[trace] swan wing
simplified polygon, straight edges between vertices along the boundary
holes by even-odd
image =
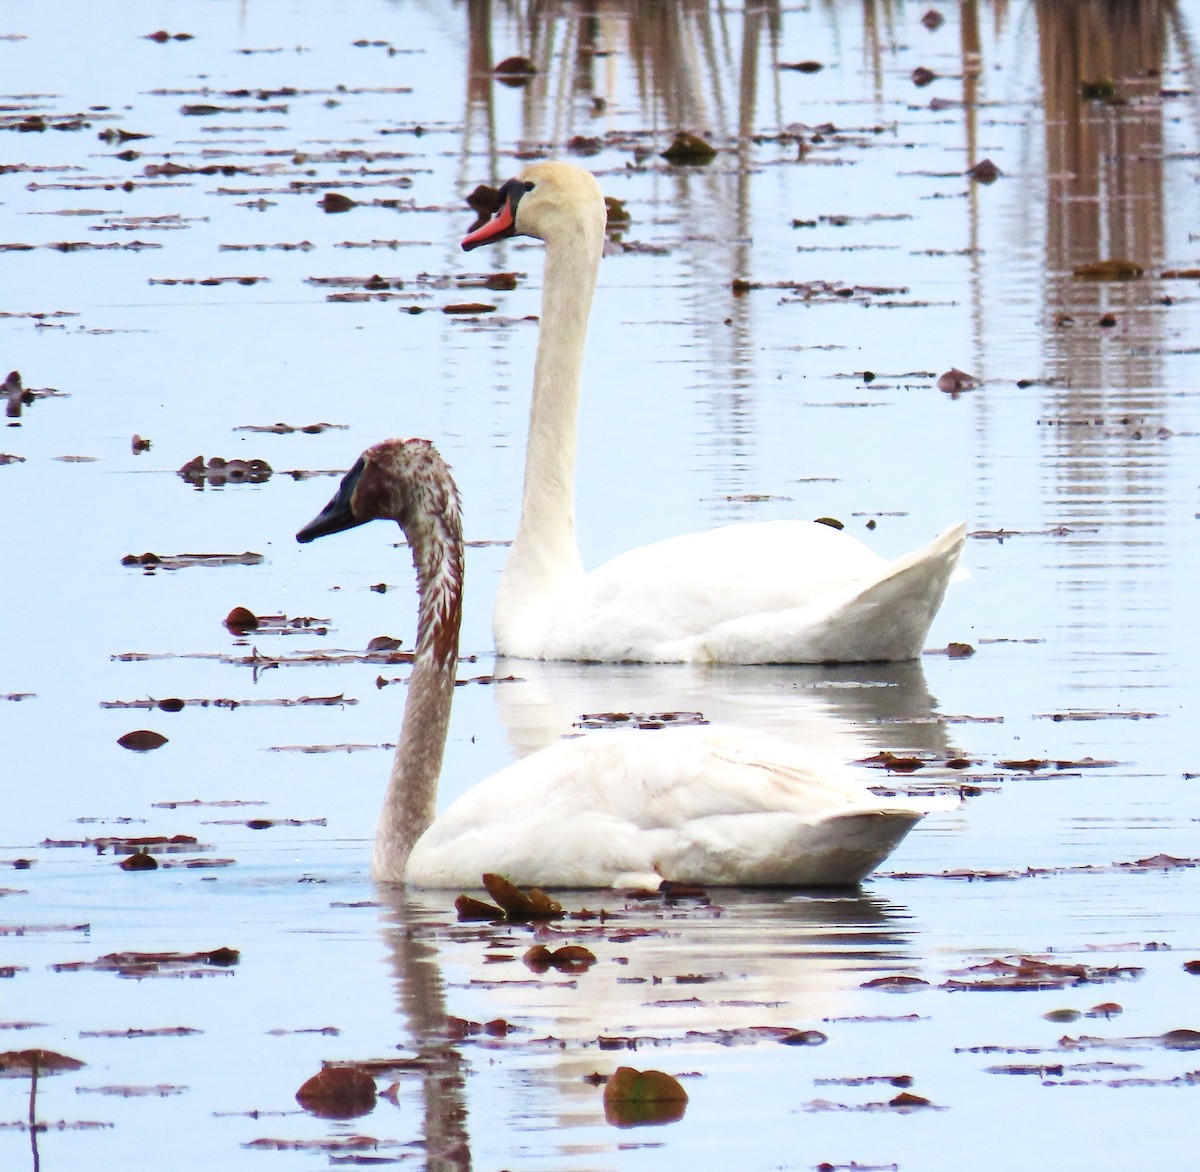
[[[563,598],[547,630],[544,611],[540,618],[545,640],[541,658],[613,661],[685,661],[696,657],[696,645],[689,642],[728,622],[748,616],[796,609],[829,597],[856,582],[875,579],[889,563],[852,535],[817,522],[785,520],[732,525],[675,537],[626,552],[594,570]]]
[[[919,657],[924,640],[956,567],[965,539],[965,524],[949,528],[927,546],[892,561],[870,579],[853,583],[816,602],[789,610],[749,615],[716,626],[701,639],[702,650],[693,657],[728,663],[763,663],[900,661]]]
[[[663,879],[711,884],[844,885],[856,882],[888,854],[928,809],[919,802],[876,798],[846,768],[833,766],[784,739],[739,729],[699,726],[658,730],[609,730],[557,743],[500,771],[458,799],[417,842],[407,864],[406,881],[424,887],[477,887],[481,873],[495,870],[516,883],[555,887],[656,886]]]

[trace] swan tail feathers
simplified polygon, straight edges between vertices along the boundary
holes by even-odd
[[[926,546],[886,563],[871,580],[855,583],[826,600],[790,610],[748,616],[723,623],[702,638],[702,654],[697,658],[736,663],[802,663],[897,661],[919,658],[925,639],[958,562],[965,539],[965,524],[951,527]]]

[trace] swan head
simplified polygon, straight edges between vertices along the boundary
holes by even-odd
[[[408,533],[435,520],[452,522],[456,528],[459,515],[458,493],[448,467],[432,443],[424,439],[388,439],[367,449],[343,478],[337,491],[322,511],[295,535],[298,542],[307,543],[321,537],[353,528],[376,519],[393,519]]]
[[[604,199],[598,183],[590,172],[573,164],[554,161],[539,161],[530,165],[498,189],[500,205],[488,222],[466,236],[460,244],[465,251],[516,235],[523,235],[546,241],[557,236],[579,232],[581,222],[597,228],[602,235],[606,217]]]

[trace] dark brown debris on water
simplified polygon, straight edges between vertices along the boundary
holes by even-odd
[[[1061,989],[1087,984],[1137,979],[1145,970],[1134,966],[1092,966],[1079,963],[1061,963],[1037,957],[1021,956],[1016,958],[996,958],[949,973],[941,988],[951,990],[1007,991]]]
[[[355,706],[359,701],[340,693],[328,696],[272,697],[255,697],[247,699],[219,698],[186,698],[172,697],[159,700],[151,697],[128,700],[100,701],[100,707],[107,709],[135,709],[156,710],[171,713],[180,712],[187,706],[231,711],[244,707],[254,707]]]
[[[459,894],[455,901],[455,908],[459,922],[484,921],[495,921],[503,918],[503,912],[499,907],[465,894]]]
[[[1002,174],[1001,170],[992,160],[985,158],[970,168],[966,173],[970,178],[985,185],[989,185],[995,182]]]
[[[150,34],[146,34],[143,38],[160,44],[164,44],[172,40],[181,42],[193,39],[193,34],[184,32],[178,33],[170,33],[165,30],[158,30]]]
[[[500,205],[500,199],[498,191],[495,187],[481,183],[470,193],[466,196],[465,201],[469,208],[475,213],[477,218],[471,226],[472,231],[486,223],[498,209]]]
[[[131,450],[132,454],[137,455],[150,450],[152,445],[152,441],[135,433],[131,439]]]
[[[587,971],[596,961],[596,955],[582,945],[566,945],[553,950],[542,944],[537,944],[528,949],[522,956],[522,961],[528,968],[537,973],[542,973],[551,968],[567,973],[579,973]]]
[[[282,422],[278,422],[270,425],[243,425],[232,428],[236,432],[246,432],[281,435],[287,435],[300,433],[314,435],[333,429],[346,430],[349,425],[324,422],[320,422],[304,425],[290,425]]]
[[[368,1155],[356,1156],[356,1153],[372,1153],[401,1147],[401,1141],[355,1134],[308,1138],[292,1138],[260,1137],[243,1143],[242,1147],[255,1151],[296,1151],[325,1153],[336,1163],[359,1163],[374,1162],[376,1157]],[[399,1163],[390,1159],[388,1163]],[[262,1113],[255,1113],[258,1118]]]
[[[931,8],[924,13],[920,22],[925,28],[931,32],[938,30],[943,25],[945,18],[937,10]]]
[[[259,459],[249,459],[212,457],[206,462],[203,456],[197,456],[180,467],[177,472],[179,476],[198,489],[244,483],[257,484],[266,482],[274,472],[266,461]]]
[[[526,86],[530,80],[538,71],[529,58],[523,56],[515,55],[504,59],[493,68],[493,76],[504,85],[515,88]]]
[[[188,1087],[168,1084],[144,1085],[129,1085],[120,1084],[91,1087],[76,1087],[77,1093],[127,1098],[146,1098],[153,1097],[164,1098],[187,1093]]]
[[[824,67],[823,63],[813,60],[805,60],[800,62],[790,63],[781,63],[776,67],[781,70],[792,71],[809,74],[820,72]]]
[[[929,988],[929,982],[921,978],[903,974],[892,974],[869,980],[860,984],[860,988],[869,989],[880,989],[892,992],[909,992]]]
[[[200,849],[198,839],[189,835],[180,834],[172,836],[155,835],[134,837],[124,836],[109,836],[76,840],[67,840],[45,839],[39,844],[43,847],[62,848],[91,847],[101,854],[112,848],[118,853],[129,853],[140,848],[154,848],[158,851],[181,851],[189,849]]]
[[[43,1049],[29,1049],[17,1051],[0,1052],[0,1077],[15,1078],[54,1074],[82,1069],[86,1064],[82,1061],[56,1052]]]
[[[1122,281],[1140,279],[1144,274],[1143,266],[1127,259],[1112,258],[1089,262],[1076,266],[1072,271],[1073,276],[1086,279],[1101,281]]]
[[[864,759],[859,759],[854,763],[873,767],[882,768],[890,772],[911,773],[924,768],[933,762],[914,756],[900,756],[884,749]]]
[[[259,625],[258,617],[250,610],[241,606],[235,606],[227,615],[223,621],[224,626],[232,633],[239,636],[243,636],[257,629]]]
[[[337,192],[326,192],[318,202],[323,211],[330,214],[345,213],[358,206],[357,202],[349,197]]]
[[[118,865],[123,871],[150,871],[159,869],[159,862],[147,851],[143,849],[137,851],[121,860]]]
[[[922,66],[918,66],[912,71],[911,78],[913,84],[919,88],[926,87],[936,80],[938,76],[934,71]]]
[[[201,286],[208,287],[235,284],[246,286],[251,286],[269,281],[270,277],[250,275],[231,275],[217,277],[195,278],[148,278],[148,284],[158,286]]]
[[[1159,1048],[1182,1051],[1200,1051],[1200,1031],[1189,1028],[1178,1028],[1167,1031],[1160,1035],[1117,1037],[1105,1038],[1083,1035],[1077,1038],[1065,1036],[1058,1040],[1058,1049],[1063,1050],[1117,1049],[1121,1050]]]
[[[845,1104],[822,1099],[813,1100],[806,1104],[804,1109],[811,1113],[830,1112],[864,1112],[868,1113],[893,1112],[904,1114],[919,1110],[943,1110],[947,1108],[937,1106],[925,1097],[902,1090],[897,1096],[887,1102],[870,1102],[859,1104]],[[837,1166],[818,1165],[818,1168]]]
[[[520,922],[561,918],[564,914],[561,905],[547,896],[539,888],[531,888],[527,893],[521,891],[504,877],[493,873],[483,873],[482,878],[483,886],[503,911],[505,919]]]
[[[52,965],[52,970],[61,973],[85,971],[114,973],[121,977],[138,978],[165,976],[191,976],[208,970],[217,971],[230,969],[240,962],[240,951],[223,946],[212,950],[192,952],[153,952],[131,951],[105,954],[92,961],[65,962]]]
[[[606,230],[610,233],[618,233],[630,229],[632,218],[623,200],[612,196],[605,196],[606,214]]]
[[[621,1129],[650,1125],[660,1125],[673,1122],[683,1117],[688,1101],[687,1093],[676,1078],[659,1070],[640,1071],[626,1065],[617,1068],[605,1083],[603,1098],[605,1117],[608,1123]]]
[[[661,153],[660,157],[675,165],[697,165],[710,163],[717,153],[717,149],[700,136],[686,131],[681,131],[676,133],[671,145]]]
[[[1161,717],[1161,713],[1131,709],[1125,710],[1105,710],[1073,709],[1059,712],[1034,714],[1034,719],[1049,719],[1056,722],[1075,721],[1087,721],[1117,719],[1135,720],[1150,719]]]
[[[585,157],[589,157],[599,154],[604,145],[604,140],[598,136],[574,135],[566,142],[566,149],[573,154]]]
[[[147,139],[154,136],[149,134],[130,131],[123,129],[110,127],[98,133],[97,138],[109,145],[123,144],[132,141]]]
[[[13,370],[8,374],[0,388],[0,394],[4,395],[6,402],[6,417],[11,418],[19,418],[27,401],[25,397],[26,393],[22,383],[22,378],[19,371]]]
[[[355,1065],[330,1065],[303,1083],[296,1093],[295,1099],[308,1113],[324,1119],[347,1120],[366,1115],[375,1108],[377,1095],[374,1078],[367,1070]]]
[[[791,1046],[813,1046],[822,1045],[828,1041],[828,1036],[821,1031],[812,1029],[790,1031],[779,1039],[781,1044]]]
[[[168,743],[168,738],[154,730],[141,729],[129,732],[119,737],[117,742],[121,747],[136,752],[148,752],[159,748]]]
[[[975,654],[975,649],[971,644],[960,642],[951,642],[945,648],[923,649],[922,655],[945,655],[952,659],[958,659],[969,658]]]
[[[1100,77],[1093,79],[1082,79],[1079,84],[1080,97],[1085,101],[1093,101],[1112,104],[1120,104],[1121,100],[1118,95],[1113,79],[1109,77]]]
[[[478,302],[448,304],[442,307],[442,313],[449,315],[475,315],[491,313],[497,311],[497,306],[493,304]]]
[[[315,817],[310,819],[278,818],[256,818],[247,820],[227,819],[207,820],[203,825],[225,825],[242,826],[254,830],[264,830],[278,827],[327,826],[327,819],[323,817]]]
[[[220,808],[251,806],[260,806],[268,804],[263,800],[241,799],[216,799],[212,800],[194,799],[187,799],[183,800],[162,801],[150,803],[152,808],[173,810],[183,808],[215,807]]]
[[[980,384],[975,377],[955,367],[951,368],[940,375],[937,381],[937,389],[956,398],[963,392],[976,389]]]

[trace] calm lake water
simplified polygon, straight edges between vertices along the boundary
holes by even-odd
[[[558,5],[184,0],[177,4],[7,1],[0,16],[0,364],[36,392],[0,435],[0,778],[0,1051],[45,1047],[87,1064],[38,1083],[33,1136],[27,1078],[0,1079],[0,1167],[258,1169],[371,1161],[449,1169],[1189,1167],[1199,941],[1196,585],[1198,554],[1200,93],[1197,4],[1089,2]],[[390,435],[429,436],[452,462],[464,496],[469,551],[464,656],[447,760],[443,801],[594,712],[687,710],[781,733],[848,762],[886,751],[928,762],[901,777],[863,767],[869,783],[967,793],[959,811],[929,817],[857,894],[742,892],[643,904],[612,892],[571,894],[565,904],[611,915],[557,923],[546,941],[586,944],[598,959],[585,973],[533,972],[520,958],[539,935],[528,927],[456,924],[452,894],[401,894],[370,883],[369,844],[402,704],[405,666],[363,659],[376,635],[412,642],[415,614],[407,552],[379,525],[300,549],[293,540],[364,446]],[[465,256],[466,194],[543,154],[582,161],[630,213],[601,268],[581,419],[577,526],[587,565],[644,541],[731,520],[832,515],[892,556],[964,518],[974,535],[919,665],[855,668],[593,667],[494,661],[489,611],[517,511],[541,277],[541,245],[523,240]],[[678,1122],[626,1129],[607,1123],[598,1080],[623,1064],[675,1074],[691,1099]],[[324,1060],[393,1060],[372,1113],[343,1122],[306,1114],[293,1096]],[[190,835],[155,871],[127,872],[97,838]],[[176,472],[195,456],[266,460],[274,474],[259,483],[190,482]],[[239,963],[114,970],[90,962],[123,951],[204,953],[237,948]],[[671,166],[659,154],[683,128],[720,149],[708,166]],[[236,637],[222,623],[233,606],[315,622]],[[240,555],[221,564],[122,565],[144,553]],[[523,87],[494,80],[492,67],[519,54],[537,70]],[[154,752],[127,751],[117,738],[145,728],[169,739]],[[1076,275],[1100,260],[1138,266],[1131,280]],[[977,383],[956,396],[936,385],[953,368]],[[480,287],[497,270],[519,274],[511,291]],[[357,202],[343,214],[322,210],[330,191]]]

